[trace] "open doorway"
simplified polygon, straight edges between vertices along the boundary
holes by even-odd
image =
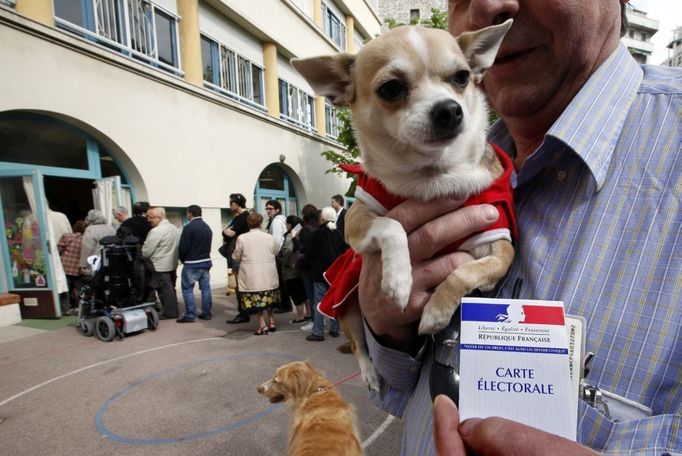
[[[50,176],[44,176],[44,185],[46,197],[50,207],[54,211],[64,213],[68,218],[72,226],[75,221],[84,219],[90,209],[94,208],[92,196],[93,180]]]

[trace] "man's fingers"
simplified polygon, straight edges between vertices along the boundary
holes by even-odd
[[[428,221],[432,220],[444,214],[454,211],[460,207],[463,201],[450,199],[444,199],[435,201],[425,204],[419,201],[411,200],[406,201],[400,204],[387,213],[387,216],[400,222],[407,233],[410,233]]]
[[[466,452],[463,442],[458,432],[459,416],[457,408],[450,398],[441,394],[436,397],[433,406],[433,435],[438,456],[465,456]]]
[[[449,274],[463,264],[474,260],[473,256],[466,252],[458,251],[453,253],[440,256],[415,266],[413,270],[413,289],[426,290],[432,290],[443,282]]]
[[[528,456],[552,455],[559,456],[593,456],[598,453],[577,443],[550,433],[545,432],[520,423],[496,417],[482,419],[475,418],[464,421],[459,427],[459,433],[467,449],[476,454],[488,456],[499,456],[521,455]]]
[[[429,258],[449,244],[484,229],[499,218],[499,213],[495,207],[490,205],[476,205],[462,208],[453,212],[447,213],[416,229],[408,235],[408,244],[411,256],[413,261],[420,261]]]

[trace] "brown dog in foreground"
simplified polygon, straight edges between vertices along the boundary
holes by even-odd
[[[476,289],[490,291],[506,273],[514,256],[512,241],[515,228],[509,178],[513,165],[503,152],[486,143],[488,111],[481,85],[485,71],[495,62],[497,53],[513,21],[453,37],[445,31],[418,27],[399,27],[368,42],[357,55],[342,54],[293,60],[292,64],[318,94],[325,96],[336,105],[349,107],[360,150],[364,174],[359,177],[356,200],[345,217],[345,236],[354,252],[361,254],[380,252],[382,263],[381,289],[393,304],[403,311],[407,306],[412,286],[412,273],[406,233],[400,223],[385,216],[396,198],[419,200],[426,204],[445,198],[468,200],[463,204],[499,203],[486,199],[499,188],[506,188],[506,198],[498,210],[502,221],[504,214],[512,223],[506,227],[491,227],[453,247],[470,253],[476,260],[456,268],[437,288],[424,308],[419,326],[419,334],[434,334],[446,326],[460,304],[461,298]],[[379,390],[379,379],[367,353],[362,318],[356,305],[340,306],[354,290],[338,286],[359,281],[341,280],[328,276],[332,270],[345,274],[358,269],[340,259],[325,274],[341,298],[329,304],[334,308],[331,315],[327,306],[328,292],[319,308],[323,315],[339,316],[345,333],[353,342],[354,352],[359,362],[363,378],[370,388]]]
[[[272,378],[258,387],[258,392],[270,399],[270,403],[287,402],[293,410],[293,417],[287,455],[292,456],[355,456],[363,454],[355,423],[354,411],[335,389],[332,384],[314,369],[307,361],[289,363],[278,368]]]

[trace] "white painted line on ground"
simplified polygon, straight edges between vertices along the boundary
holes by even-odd
[[[76,374],[80,373],[89,369],[103,365],[112,362],[147,353],[159,350],[186,344],[202,342],[213,340],[225,340],[221,337],[211,337],[213,338],[196,339],[152,348],[144,350],[103,361],[83,367],[68,373],[56,377],[34,386],[19,393],[0,402],[0,407],[1,407],[14,400],[40,388]]]
[[[391,415],[388,415],[384,422],[362,443],[362,448],[365,449],[371,445],[388,427],[395,419],[395,417]]]

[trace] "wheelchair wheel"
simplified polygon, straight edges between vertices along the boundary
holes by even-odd
[[[116,333],[116,329],[114,323],[111,318],[106,316],[102,316],[96,319],[95,328],[97,335],[99,339],[105,342],[110,342],[115,337]]]
[[[147,313],[147,317],[148,329],[152,330],[156,330],[158,328],[159,322],[159,318],[158,313],[153,307],[149,307]]]
[[[85,336],[88,337],[93,336],[94,332],[95,332],[95,328],[94,324],[92,320],[86,319],[83,319],[85,318],[79,320],[77,329]]]

